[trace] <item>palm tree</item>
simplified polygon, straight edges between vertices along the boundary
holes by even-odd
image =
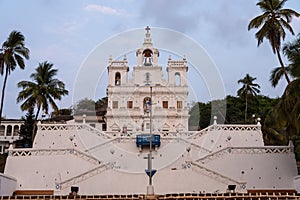
[[[274,68],[271,72],[271,74],[269,80],[274,88],[275,87],[278,85],[279,81],[284,75],[285,72],[290,75],[291,75],[290,67],[284,67],[284,71],[282,67],[278,67]]]
[[[297,37],[293,42],[289,42],[283,45],[283,50],[282,48],[283,54],[289,59],[287,60],[291,63],[289,65],[285,67],[285,71],[290,75],[295,78],[300,77],[300,35],[299,33]],[[273,69],[271,73],[270,80],[272,84],[273,87],[277,87],[276,86],[284,74],[282,67],[277,67]]]
[[[289,140],[293,140],[295,147],[295,152],[298,159],[300,158],[300,145],[299,141],[300,135],[300,119],[299,115],[300,111],[300,95],[299,91],[300,85],[300,78],[294,80],[289,84],[288,84],[283,94],[278,103],[274,107],[269,114],[266,119],[265,124],[268,129],[267,134],[272,135],[272,132],[277,133],[277,134],[286,137],[281,141],[285,141],[285,145]]]
[[[237,92],[238,96],[246,98],[245,99],[245,124],[247,120],[248,100],[249,96],[249,95],[254,96],[256,96],[259,92],[260,94],[260,89],[259,91],[260,86],[257,84],[252,82],[257,79],[252,77],[248,74],[246,74],[246,76],[242,79],[238,80],[238,83],[242,83],[243,85]]]
[[[283,73],[288,83],[290,83],[290,80],[286,71],[285,66],[282,60],[280,52],[281,46],[281,39],[284,40],[286,35],[285,28],[294,35],[294,31],[290,25],[291,19],[295,16],[299,18],[300,14],[295,11],[291,9],[283,9],[284,4],[288,0],[260,0],[256,5],[264,12],[260,15],[251,20],[248,26],[248,30],[255,28],[260,28],[259,30],[255,35],[258,42],[258,47],[262,43],[264,39],[269,40],[274,54],[277,54],[278,59],[280,64],[282,68]]]
[[[4,82],[3,83],[1,100],[0,111],[0,123],[1,125],[1,121],[3,108],[4,101],[5,91],[8,75],[18,66],[22,69],[26,68],[25,67],[24,58],[29,60],[29,49],[25,47],[25,38],[20,32],[16,31],[12,31],[9,36],[7,40],[3,43],[1,48],[0,51],[0,72],[2,76],[5,72],[4,78]]]
[[[298,34],[297,38],[292,42],[291,42],[284,44],[283,49],[283,51],[284,55],[289,59],[287,60],[291,63],[287,66],[290,68],[290,72],[292,76],[296,78],[300,78],[300,34]]]
[[[37,106],[37,111],[35,116],[35,120],[37,120],[39,113],[42,109],[47,115],[49,108],[49,103],[56,112],[58,108],[54,100],[61,100],[62,96],[67,95],[68,91],[65,88],[65,84],[61,81],[53,77],[57,76],[57,69],[53,69],[53,64],[47,62],[39,63],[38,67],[36,68],[36,72],[31,74],[30,77],[33,81],[22,81],[18,83],[18,87],[23,89],[19,93],[17,100],[18,103],[24,101],[21,105],[21,111],[32,109],[31,108]]]

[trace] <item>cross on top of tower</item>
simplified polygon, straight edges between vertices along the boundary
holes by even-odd
[[[144,29],[146,30],[144,42],[144,45],[148,45],[152,46],[152,44],[150,34],[150,27],[148,26]]]
[[[147,31],[148,34],[150,30],[150,27],[148,26],[144,29]]]

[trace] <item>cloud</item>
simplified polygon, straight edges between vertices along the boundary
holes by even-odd
[[[169,1],[153,0],[151,1],[142,1],[141,7],[139,10],[139,16],[141,21],[147,21],[154,24],[154,26],[159,26],[176,30],[183,32],[189,31],[195,29],[198,25],[198,18],[199,14],[198,12],[194,12],[192,8],[195,4],[191,1],[185,1],[177,0]]]
[[[122,15],[125,13],[121,10],[119,10],[111,7],[99,5],[94,4],[90,4],[86,6],[85,6],[84,10],[89,11],[94,11],[99,12],[103,14],[110,15]]]

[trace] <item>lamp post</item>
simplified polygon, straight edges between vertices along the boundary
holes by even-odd
[[[149,146],[148,163],[148,174],[146,169],[146,172],[149,177],[149,185],[147,187],[147,195],[153,195],[154,193],[154,188],[152,184],[152,177],[156,171],[152,169],[152,104],[152,87],[150,86],[150,118],[150,131]]]

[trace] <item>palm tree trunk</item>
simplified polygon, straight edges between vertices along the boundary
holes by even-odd
[[[286,79],[288,84],[290,83],[290,80],[287,73],[283,62],[281,56],[279,49],[280,48],[276,48],[276,53],[279,61],[284,73]]]
[[[0,112],[0,123],[1,125],[2,117],[3,106],[4,102],[5,91],[8,75],[8,67],[6,67],[5,75],[2,91],[1,101]]]
[[[35,118],[35,123],[37,121],[38,117],[41,107],[39,104]]]

